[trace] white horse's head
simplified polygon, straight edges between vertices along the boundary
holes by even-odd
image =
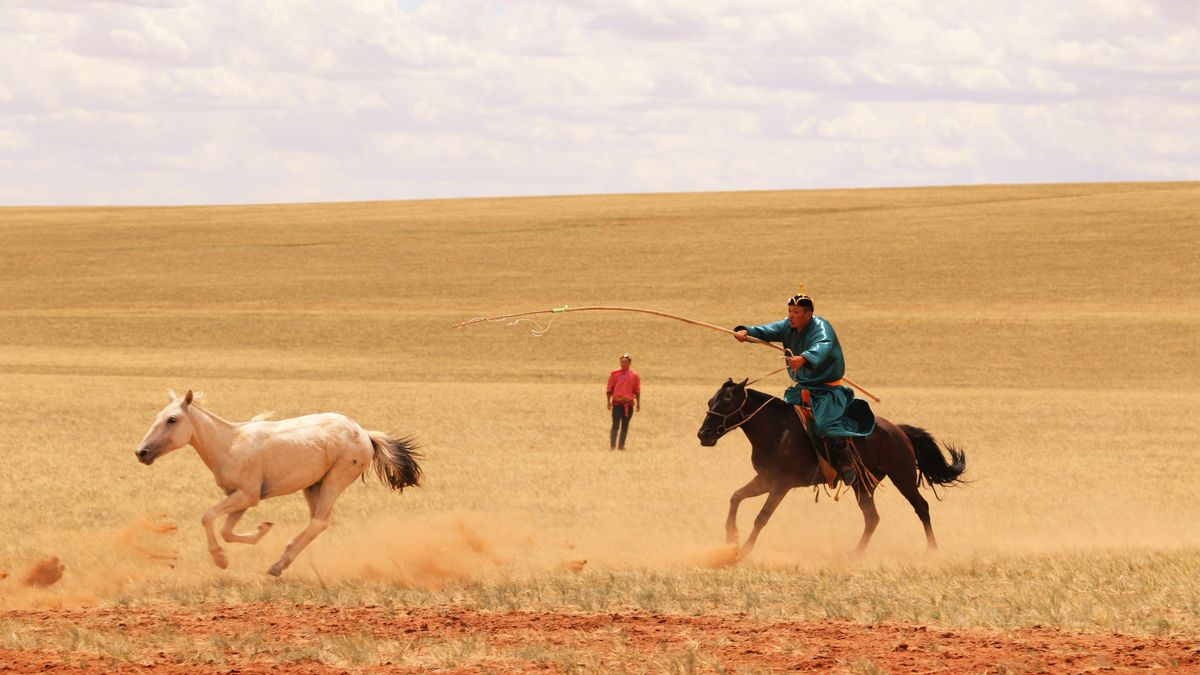
[[[151,465],[158,457],[191,443],[194,428],[187,412],[193,400],[193,393],[190,389],[183,397],[177,397],[173,392],[169,392],[172,401],[160,412],[140,443],[135,453],[138,460],[145,465]]]

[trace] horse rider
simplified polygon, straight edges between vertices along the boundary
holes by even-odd
[[[865,437],[874,430],[875,419],[867,401],[855,398],[853,390],[840,381],[845,372],[845,361],[838,337],[828,320],[814,314],[813,299],[802,290],[787,301],[787,318],[776,322],[755,326],[740,325],[734,328],[736,340],[743,342],[749,337],[768,342],[779,342],[788,350],[785,354],[788,372],[794,383],[784,394],[784,400],[796,406],[797,413],[804,417],[802,406],[810,407],[816,435],[821,438],[829,451],[831,463],[836,467],[845,485],[853,485],[858,478],[850,452],[850,437]]]

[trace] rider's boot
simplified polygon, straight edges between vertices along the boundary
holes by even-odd
[[[858,477],[853,465],[850,450],[850,442],[848,438],[842,437],[824,437],[825,446],[829,449],[831,462],[837,469],[843,483],[849,486],[854,484]]]

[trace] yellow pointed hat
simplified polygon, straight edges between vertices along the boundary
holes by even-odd
[[[794,294],[788,301],[788,306],[802,305],[812,308],[812,298],[804,291],[806,290],[803,284],[801,284],[796,294]]]

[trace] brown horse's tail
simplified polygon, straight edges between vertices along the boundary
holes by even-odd
[[[924,429],[902,424],[898,426],[909,439],[914,448],[919,472],[922,478],[931,485],[951,486],[966,483],[961,477],[965,469],[965,453],[949,444],[943,445],[951,460],[947,462],[936,440]]]
[[[368,434],[373,447],[373,466],[377,475],[384,484],[395,490],[400,491],[409,486],[420,486],[423,473],[416,460],[422,457],[417,451],[418,445],[411,437],[393,438],[381,432],[369,431]]]

